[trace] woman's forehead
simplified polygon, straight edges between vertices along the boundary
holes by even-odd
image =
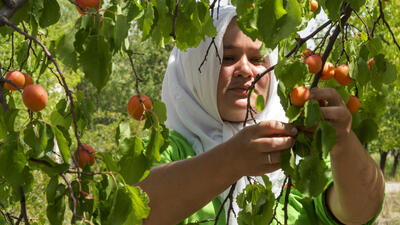
[[[262,44],[262,42],[258,40],[254,41],[249,37],[242,32],[238,26],[236,21],[236,17],[234,17],[230,22],[227,28],[223,38],[223,46],[224,50],[236,49],[240,49],[245,47],[250,50],[259,51],[260,48]]]

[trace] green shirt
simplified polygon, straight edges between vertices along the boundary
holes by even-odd
[[[341,224],[332,216],[325,203],[325,198],[326,192],[324,192],[315,198],[312,199],[304,197],[298,190],[292,189],[289,196],[288,213],[288,224],[301,225],[337,225]],[[162,154],[161,161],[156,164],[157,165],[190,158],[196,155],[191,146],[184,137],[175,131],[171,131],[169,139],[169,146]],[[217,197],[195,213],[178,224],[185,224],[197,222],[215,218],[221,206],[221,202]],[[278,205],[277,214],[276,218],[283,224],[284,218],[284,214],[282,209],[284,204],[284,199],[282,196]],[[226,219],[224,209],[219,218],[218,225],[226,225]],[[368,222],[367,225],[372,224],[380,213]],[[211,222],[201,223],[207,225],[213,225],[215,221]],[[274,220],[272,224],[277,224]]]

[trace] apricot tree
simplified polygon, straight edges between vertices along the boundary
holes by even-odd
[[[0,36],[10,50],[10,56],[0,55],[0,204],[1,220],[9,224],[40,223],[43,218],[51,224],[64,224],[67,207],[71,216],[67,223],[78,224],[140,224],[149,214],[148,196],[138,187],[134,185],[147,176],[152,165],[160,159],[160,154],[168,145],[168,130],[165,126],[166,116],[165,106],[159,101],[152,101],[151,107],[146,106],[146,99],[142,99],[145,106],[145,120],[135,123],[125,120],[118,125],[115,135],[118,154],[96,151],[96,159],[92,166],[85,166],[83,162],[88,160],[91,165],[93,153],[90,147],[93,143],[82,143],[81,139],[91,120],[90,101],[74,88],[68,78],[71,71],[79,72],[100,92],[108,84],[113,68],[113,60],[117,54],[125,56],[136,81],[134,85],[135,95],[142,96],[140,90],[140,75],[136,72],[134,59],[137,53],[127,40],[131,30],[140,31],[143,40],[150,39],[162,47],[171,42],[182,50],[197,46],[206,36],[215,37],[217,33],[212,21],[218,14],[219,0],[207,1],[186,0],[90,1],[67,1],[69,6],[77,10],[78,19],[56,31],[56,38],[48,40],[50,30],[63,20],[63,2],[52,0],[2,0],[0,4]],[[250,91],[261,77],[273,70],[280,81],[278,91],[282,105],[290,122],[298,126],[310,127],[317,124],[315,133],[311,136],[300,132],[296,145],[282,156],[282,168],[287,176],[280,197],[285,196],[284,203],[293,185],[308,197],[318,196],[326,187],[328,166],[325,161],[336,141],[336,132],[329,123],[322,120],[318,101],[309,101],[299,104],[290,101],[291,92],[296,87],[313,88],[317,86],[336,88],[346,103],[352,105],[349,96],[356,95],[360,102],[359,108],[353,115],[353,129],[363,144],[371,142],[376,136],[377,125],[376,119],[381,112],[375,112],[376,94],[396,80],[397,69],[391,55],[385,55],[384,46],[389,45],[399,53],[398,32],[390,24],[390,14],[397,3],[393,1],[340,0],[336,1],[319,0],[316,8],[315,1],[303,0],[274,1],[269,0],[231,0],[237,9],[239,27],[250,37],[263,42],[262,51],[268,55],[277,45],[279,49],[279,61],[255,78]],[[239,212],[239,221],[256,221],[258,217],[266,221],[287,224],[287,210],[284,210],[284,218],[277,218],[275,204],[259,200],[272,196],[268,178],[264,176],[265,184],[253,183],[239,197],[239,205],[243,210]],[[46,175],[48,182],[46,186],[46,211],[36,217],[27,213],[28,197],[32,194],[37,172]],[[43,109],[45,92],[31,89],[47,82],[40,76],[47,71],[52,74],[63,94],[62,98]],[[327,14],[328,19],[317,25],[310,34],[300,37],[297,33],[322,10]],[[20,92],[10,91],[11,87],[39,92],[38,103],[30,104]],[[15,82],[5,74],[18,69],[24,76],[24,84]],[[146,140],[139,138],[138,130],[149,135]],[[304,44],[311,39],[317,46],[312,48]],[[197,223],[222,220],[219,213],[216,218]],[[37,84],[25,85],[31,76]],[[214,51],[214,39],[210,40],[209,50]],[[209,60],[207,53],[199,64],[199,70],[205,60]],[[251,108],[249,103],[247,119],[251,119]],[[336,79],[324,79],[333,72]],[[312,70],[307,71],[307,64],[315,64]],[[49,100],[57,88],[49,90]],[[294,163],[297,155],[302,157],[298,164]],[[307,47],[311,48],[304,55],[300,55]],[[22,107],[22,101],[28,105],[28,109]],[[260,109],[264,101],[257,101]],[[368,63],[372,57],[375,63]]]

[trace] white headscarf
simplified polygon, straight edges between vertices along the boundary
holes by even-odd
[[[185,53],[175,47],[171,53],[166,74],[164,78],[162,90],[162,101],[166,104],[167,110],[167,127],[178,132],[184,136],[192,146],[196,154],[200,154],[224,142],[240,131],[243,127],[242,123],[231,123],[222,120],[219,114],[217,106],[217,90],[218,78],[221,65],[217,57],[217,53],[213,45],[209,50],[206,61],[201,68],[201,73],[199,67],[205,56],[212,39],[208,37],[195,48],[190,48]],[[272,71],[270,79],[269,99],[263,111],[257,115],[256,120],[258,122],[268,120],[278,120],[284,122],[288,122],[277,94],[277,82],[275,76]],[[231,6],[222,6],[219,11],[218,20],[214,15],[214,24],[217,29],[218,33],[215,39],[215,45],[217,46],[219,55],[222,57],[223,53],[223,37],[226,29],[232,19],[236,14],[235,8]],[[279,193],[285,176],[281,170],[268,174],[273,184],[272,190],[277,197]],[[236,203],[236,197],[248,183],[247,178],[242,178],[238,180],[233,196],[235,197],[233,207],[237,215],[239,209]],[[277,48],[270,55],[270,59],[271,65],[276,64],[278,58],[277,53]],[[229,188],[218,196],[223,201],[228,194]],[[232,213],[230,216],[230,224],[237,224],[236,219]],[[225,211],[230,204],[225,204]],[[254,124],[251,121],[248,125]],[[261,179],[255,178],[261,182]]]

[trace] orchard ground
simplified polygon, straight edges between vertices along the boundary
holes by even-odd
[[[390,178],[389,174],[391,171],[393,163],[393,158],[390,156],[388,156],[385,171],[386,186],[385,189],[386,195],[384,207],[382,212],[376,221],[374,225],[400,225],[400,173],[398,170],[394,178]],[[379,166],[379,154],[372,154],[373,157]]]

